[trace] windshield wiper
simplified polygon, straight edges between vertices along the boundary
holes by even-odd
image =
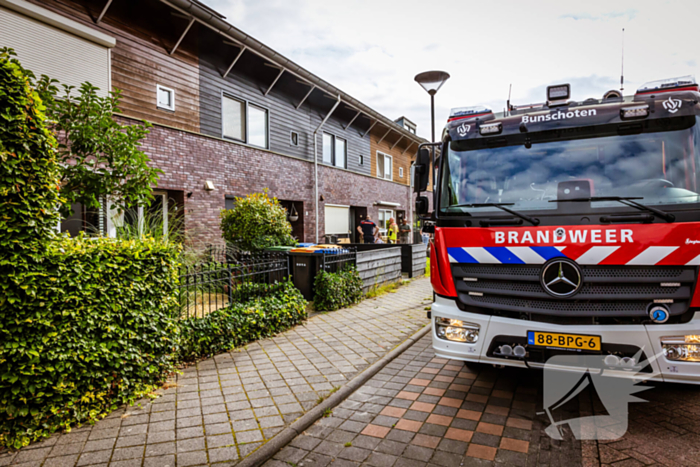
[[[480,207],[495,207],[500,209],[522,219],[531,223],[536,226],[540,223],[539,219],[534,218],[505,207],[514,205],[514,203],[476,203],[472,204],[461,204],[449,206],[452,207],[479,208]]]
[[[672,214],[637,202],[633,200],[643,199],[643,197],[626,197],[610,196],[604,197],[588,197],[551,200],[548,202],[587,202],[610,201],[617,201],[625,205],[650,212],[668,222],[674,222],[676,217]]]

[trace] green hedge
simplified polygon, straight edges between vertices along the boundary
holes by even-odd
[[[65,238],[50,244],[41,263],[36,263],[3,281],[0,293],[0,445],[17,448],[72,424],[94,421],[121,405],[133,401],[147,392],[173,369],[173,355],[177,350],[178,322],[172,317],[176,299],[174,288],[177,281],[176,250],[155,241],[116,241],[108,239]]]
[[[4,274],[3,267],[16,261],[39,260],[43,250],[41,246],[46,240],[54,236],[59,217],[58,210],[60,203],[59,190],[60,176],[54,135],[46,128],[44,114],[45,108],[39,96],[31,86],[30,75],[6,49],[0,49],[0,274]]]
[[[289,280],[277,284],[271,292],[268,287],[255,285],[245,285],[239,291],[247,301],[214,311],[202,318],[191,318],[181,321],[180,359],[190,360],[222,352],[255,340],[277,334],[306,319],[306,302],[300,292]]]
[[[360,301],[363,295],[362,290],[363,283],[355,267],[352,267],[336,273],[329,273],[325,271],[320,271],[316,276],[314,284],[315,291],[314,300],[314,308],[318,311],[332,311],[352,305]]]

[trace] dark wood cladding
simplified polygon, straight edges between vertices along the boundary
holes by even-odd
[[[226,94],[267,109],[269,113],[270,150],[312,161],[314,148],[313,141],[313,134],[327,111],[304,105],[297,110],[294,103],[303,97],[291,96],[282,91],[283,87],[275,88],[265,97],[260,85],[235,68],[224,80],[218,68],[203,59],[200,63],[200,96],[201,100],[200,119],[200,132],[217,137],[222,137],[222,94]],[[347,140],[347,169],[360,173],[370,175],[369,157],[370,153],[369,137],[362,138],[355,125],[345,130],[335,113],[324,125],[323,131]],[[323,147],[321,131],[318,135],[318,159],[321,164]],[[292,131],[299,133],[298,146],[291,145],[290,136]],[[364,157],[364,165],[359,165],[360,154]],[[333,105],[333,101],[328,99],[329,105]]]
[[[100,2],[32,0],[32,2],[115,37],[116,45],[111,51],[111,70],[112,88],[121,90],[120,112],[128,116],[195,132],[199,132],[199,80],[198,59],[191,43],[183,44],[172,57],[166,52],[171,47],[178,32],[170,25],[162,21],[153,20],[154,16],[145,12],[136,16],[130,9],[119,11],[119,2],[114,2],[104,20],[96,25],[93,20],[104,5]],[[175,94],[175,111],[170,111],[157,108],[156,88],[158,84],[174,90]],[[197,27],[193,27],[189,34],[195,35]],[[171,20],[170,11],[166,11],[166,19]]]

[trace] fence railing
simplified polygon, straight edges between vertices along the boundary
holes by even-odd
[[[250,287],[246,284],[261,284],[261,287],[272,286],[288,277],[289,273],[287,256],[283,253],[266,253],[238,255],[236,259],[225,249],[214,253],[224,253],[224,257],[212,255],[212,261],[202,263],[192,266],[181,268],[178,290],[180,318],[201,317],[235,302],[244,301],[244,295],[250,294]]]
[[[207,248],[203,257],[204,261],[195,265],[181,268],[179,275],[178,295],[179,299],[179,318],[203,317],[212,312],[234,303],[247,300],[252,292],[252,287],[248,284],[256,284],[255,293],[260,294],[266,293],[266,286],[272,292],[276,284],[290,276],[289,256],[282,252],[258,253],[254,254],[228,247],[211,245]],[[328,272],[338,272],[348,265],[356,265],[356,250],[352,248],[333,253],[327,252],[318,255],[321,269]]]
[[[356,248],[351,248],[349,249],[342,250],[338,253],[323,253],[322,258],[322,268],[327,272],[337,272],[343,269],[347,265],[356,265]]]

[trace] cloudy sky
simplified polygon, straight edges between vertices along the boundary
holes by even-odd
[[[226,17],[229,22],[344,91],[391,118],[403,115],[416,122],[420,136],[430,137],[429,97],[412,78],[419,72],[434,69],[447,71],[452,76],[436,96],[436,130],[439,134],[451,107],[485,105],[498,112],[504,108],[511,83],[513,104],[543,102],[546,85],[570,82],[574,99],[601,97],[604,92],[620,86],[622,31],[624,27],[624,53],[625,95],[647,81],[696,73],[700,62],[697,33],[693,23],[700,13],[700,2],[693,0],[660,1],[560,0],[556,1],[386,0],[203,0]]]

